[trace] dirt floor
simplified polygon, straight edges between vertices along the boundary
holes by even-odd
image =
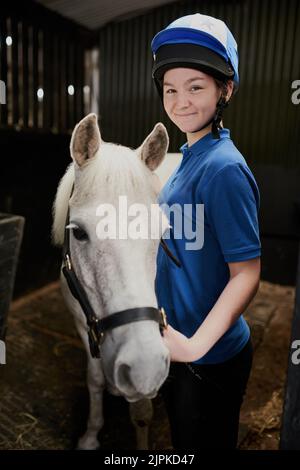
[[[8,331],[6,340],[7,364],[0,367],[0,386],[1,390],[0,413],[0,449],[73,449],[79,436],[84,431],[88,408],[88,395],[85,383],[85,353],[75,330],[71,316],[64,305],[58,284],[54,283],[13,303],[9,314]],[[248,390],[242,409],[239,442],[240,449],[278,449],[280,425],[287,365],[291,323],[294,305],[295,289],[261,282],[259,292],[246,313],[252,332],[255,354]],[[105,394],[105,424],[99,435],[102,449],[135,449],[135,431],[129,420],[128,404],[124,399]],[[171,449],[168,423],[162,399],[159,394],[153,401],[154,415],[150,431],[150,449]]]

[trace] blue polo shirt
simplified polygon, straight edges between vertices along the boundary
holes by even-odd
[[[177,267],[160,245],[157,256],[157,272],[155,282],[155,288],[159,306],[165,308],[169,324],[188,337],[193,336],[218,299],[230,278],[228,263],[248,260],[261,256],[261,247],[259,235],[258,214],[260,200],[259,191],[255,180],[245,160],[232,141],[229,129],[221,129],[219,140],[213,138],[211,132],[189,147],[186,142],[180,149],[183,155],[181,162],[170,177],[158,196],[158,202],[168,217],[171,227],[163,236],[170,250],[181,261],[181,268]],[[242,314],[205,356],[194,362],[201,364],[210,364],[226,361],[238,353],[249,339],[250,330]],[[195,233],[194,241],[191,236],[192,232],[187,230],[188,238],[182,227],[188,224]],[[204,238],[201,243],[201,238],[196,230],[197,225]],[[165,211],[167,206],[171,206],[175,210]],[[197,212],[196,205],[205,211]],[[189,206],[189,210],[182,209]],[[197,236],[200,243],[196,243]]]

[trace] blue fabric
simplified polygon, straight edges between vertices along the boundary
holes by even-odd
[[[222,43],[215,38],[211,35],[203,31],[190,28],[179,27],[166,29],[156,34],[157,35],[153,38],[151,46],[154,53],[157,51],[160,46],[167,44],[185,43],[189,43],[198,45],[206,47],[212,50],[223,57],[228,62],[228,55],[226,50]]]
[[[180,260],[182,267],[178,268],[160,246],[157,256],[157,273],[155,281],[155,288],[159,306],[165,308],[169,324],[190,338],[195,333],[218,299],[229,280],[230,275],[228,263],[248,260],[261,256],[261,247],[259,235],[258,216],[260,200],[259,191],[253,175],[243,157],[232,142],[229,129],[221,129],[220,140],[214,139],[210,132],[191,146],[186,143],[180,148],[183,155],[182,161],[170,177],[158,196],[158,201],[164,211],[164,203],[171,207],[174,203],[180,208],[185,204],[191,204],[192,210],[191,215],[194,226],[197,220],[196,204],[204,204],[204,242],[202,248],[195,250],[188,250],[186,246],[186,238],[175,238],[180,224],[173,213],[169,213],[169,220],[172,227],[164,236],[166,243],[174,255]],[[203,364],[218,363],[228,360],[239,352],[248,341],[250,334],[249,328],[242,314],[238,319],[206,355],[194,363]],[[189,215],[185,214],[180,217],[183,225]]]
[[[239,81],[238,62],[239,62],[237,50],[237,45],[235,40],[230,30],[228,28],[227,31],[227,48],[226,46],[228,56],[232,66],[235,72],[234,79],[234,80],[238,86]]]

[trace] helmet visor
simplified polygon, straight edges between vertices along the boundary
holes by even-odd
[[[171,68],[180,67],[194,68],[221,80],[233,78],[234,74],[234,71],[231,65],[221,56],[210,49],[202,46],[191,44],[169,44],[159,47],[154,57],[154,61],[152,71],[152,77],[158,80],[162,79],[165,72]]]

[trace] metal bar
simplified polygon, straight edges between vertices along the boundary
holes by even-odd
[[[21,97],[22,101],[23,109],[22,115],[23,121],[23,127],[28,129],[29,105],[29,82],[28,77],[29,79],[28,55],[28,25],[27,21],[22,21],[22,32],[21,36],[22,46],[22,72],[23,92]]]
[[[53,109],[54,105],[53,94],[53,48],[52,34],[47,28],[45,31],[44,29],[43,52],[43,88],[44,92],[43,103],[43,128],[50,130],[53,124]]]
[[[4,83],[7,91],[7,50],[6,39],[7,35],[6,18],[0,15],[0,36],[1,40],[0,51],[0,78]],[[2,126],[7,125],[7,95],[6,98],[6,104],[0,104],[0,125]]]
[[[66,121],[67,101],[66,78],[66,41],[64,37],[60,37],[59,58],[59,72],[60,76],[59,97],[60,104],[59,121],[59,131],[63,133],[66,129]]]
[[[38,128],[38,104],[37,93],[39,84],[38,83],[38,77],[39,79],[38,72],[38,29],[33,25],[32,32],[32,87],[33,113],[33,127]]]
[[[59,94],[60,86],[59,63],[59,36],[55,33],[52,38],[53,44],[53,50],[52,73],[52,80],[53,78],[52,88],[53,116],[52,131],[56,133],[58,132],[59,128],[60,101],[60,92]]]
[[[75,44],[75,58],[76,58],[74,66],[75,66],[75,84],[76,88],[75,95],[75,119],[77,123],[83,116],[84,114],[84,94],[83,90],[85,85],[84,76],[84,50],[79,40],[77,40]]]
[[[15,18],[11,16],[11,20],[12,50],[12,122],[15,126],[19,124],[19,99],[18,101],[19,93],[19,81],[18,77],[19,75],[18,64],[19,66],[18,57],[18,42],[19,44],[18,35],[18,24]]]

